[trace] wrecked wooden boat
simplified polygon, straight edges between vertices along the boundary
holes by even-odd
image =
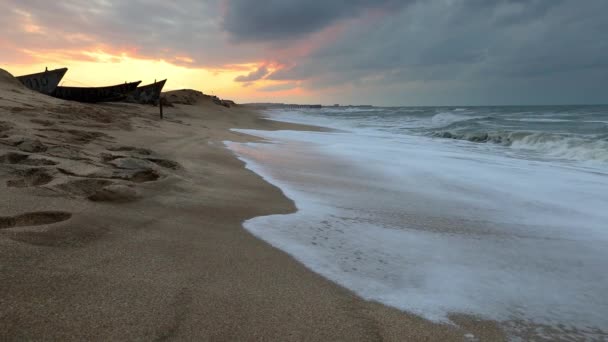
[[[144,104],[150,104],[154,105],[158,104],[162,90],[167,80],[160,81],[150,84],[138,87],[132,92],[127,95],[125,102]]]
[[[134,91],[141,82],[141,81],[134,82],[102,87],[72,87],[58,86],[50,95],[54,97],[66,100],[91,103],[120,101],[125,99],[130,93]]]
[[[24,86],[32,90],[45,94],[50,95],[56,88],[59,84],[66,73],[68,69],[66,68],[59,68],[61,69],[49,70],[47,69],[43,72],[25,75],[16,77]]]

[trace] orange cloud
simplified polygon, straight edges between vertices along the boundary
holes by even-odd
[[[265,80],[261,80],[255,83],[256,87],[244,88],[233,80],[245,72],[254,70],[261,65],[267,65],[270,71],[275,71],[279,65],[274,63],[257,62],[227,65],[216,68],[205,68],[187,65],[192,58],[185,56],[178,56],[167,59],[155,59],[137,55],[137,50],[128,48],[123,50],[106,47],[96,47],[89,50],[42,50],[22,49],[18,51],[27,57],[26,63],[13,63],[2,67],[15,75],[19,75],[37,72],[49,68],[69,67],[69,70],[62,82],[63,85],[83,86],[95,86],[113,84],[129,81],[141,80],[143,84],[150,83],[156,80],[168,78],[165,90],[188,88],[200,90],[208,94],[213,94],[238,101],[268,101],[270,92],[274,96],[302,95],[304,91],[296,87],[280,88],[280,82]],[[272,91],[272,86],[277,86],[276,90]],[[264,90],[260,88],[267,88],[271,90]]]

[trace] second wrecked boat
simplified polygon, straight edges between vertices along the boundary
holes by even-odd
[[[74,101],[94,103],[99,102],[105,102],[120,101],[126,98],[130,93],[134,91],[141,82],[142,81],[134,82],[102,87],[70,87],[58,86],[50,95],[57,98]]]
[[[128,94],[125,100],[127,102],[143,104],[151,104],[156,105],[158,102],[163,88],[167,80],[160,81],[150,84],[138,87],[132,92]]]

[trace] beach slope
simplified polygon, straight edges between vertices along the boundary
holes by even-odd
[[[294,212],[295,206],[281,191],[250,171],[224,146],[223,141],[253,141],[257,138],[230,131],[231,127],[276,130],[313,128],[268,121],[255,112],[240,106],[220,107],[209,97],[190,91],[175,91],[174,97],[188,98],[191,103],[165,107],[165,121],[158,118],[158,107],[118,103],[88,105],[51,98],[25,89],[9,74],[0,69],[0,279],[0,340],[159,340],[402,341],[460,341],[469,339],[495,341],[503,338],[495,324],[460,316],[451,318],[460,326],[433,323],[359,297],[310,271],[283,252],[250,235],[241,225],[243,221],[257,216]]]

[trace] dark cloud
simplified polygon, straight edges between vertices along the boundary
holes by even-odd
[[[267,76],[268,79],[273,80],[281,81],[290,80],[295,80],[299,79],[306,78],[302,70],[303,69],[301,66],[295,65],[297,66],[285,67],[277,70]]]
[[[256,70],[249,73],[249,74],[236,77],[234,81],[239,82],[245,82],[247,83],[256,81],[261,79],[268,75],[269,73],[268,69],[266,65],[263,65]]]
[[[262,2],[247,0],[231,0],[226,2],[227,10],[223,23],[224,29],[230,33],[238,40],[254,41],[294,39],[320,30],[330,25],[337,20],[354,16],[367,9],[392,9],[401,7],[411,1],[405,0],[271,0]]]
[[[355,93],[355,98],[371,94],[363,85],[377,89],[402,89],[404,94],[417,93],[416,103],[437,103],[447,98],[445,87],[460,88],[453,93],[462,93],[461,89],[475,89],[479,94],[468,94],[460,103],[488,103],[479,90],[494,87],[502,96],[500,103],[535,103],[550,96],[535,97],[544,81],[548,83],[543,93],[553,93],[556,102],[578,102],[576,87],[586,87],[590,69],[604,76],[608,70],[608,44],[602,37],[608,30],[608,22],[602,18],[608,7],[608,1],[591,0],[580,3],[565,1],[513,1],[473,1],[457,0],[449,2],[420,2],[384,17],[370,25],[354,25],[338,39],[319,48],[307,58],[297,61],[296,65],[270,74],[267,79],[282,80],[307,80],[304,84],[313,89],[328,87],[341,87]],[[402,95],[397,98],[384,95],[381,100],[386,103],[407,103]],[[598,102],[608,102],[607,96],[597,89],[591,92]],[[598,77],[593,77],[593,83],[608,86],[608,80],[603,81]],[[420,96],[421,91],[434,96]]]

